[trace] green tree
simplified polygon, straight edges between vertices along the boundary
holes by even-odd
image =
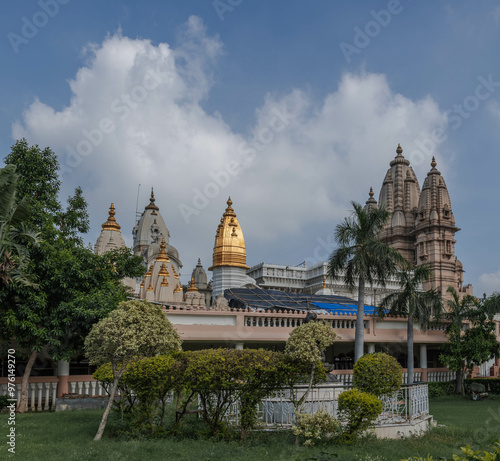
[[[418,324],[422,330],[426,330],[430,324],[433,316],[439,316],[442,310],[442,303],[440,294],[433,290],[423,292],[420,289],[421,284],[429,279],[432,273],[428,265],[422,265],[412,268],[409,266],[398,271],[397,275],[401,290],[400,292],[393,293],[384,298],[378,307],[378,312],[380,316],[391,315],[398,315],[407,317],[407,369],[408,373],[407,384],[413,384],[414,378],[414,355],[413,351],[414,341],[414,323]]]
[[[452,296],[452,300],[447,300],[448,311],[443,315],[450,322],[446,329],[449,340],[448,344],[443,345],[440,360],[448,366],[451,370],[456,372],[456,382],[455,393],[464,394],[465,390],[464,383],[465,375],[472,372],[474,367],[479,365],[499,354],[500,346],[495,334],[495,324],[491,319],[492,311],[487,299],[480,300],[471,296],[467,295],[460,299],[459,295],[453,287],[449,287],[448,291]],[[462,331],[462,324],[467,321],[469,322],[468,328]]]
[[[313,385],[318,371],[318,363],[320,370],[324,368],[321,364],[322,355],[327,348],[332,345],[339,337],[330,324],[322,321],[312,321],[303,324],[293,330],[288,339],[285,348],[285,352],[290,358],[307,363],[310,367],[308,388],[300,399],[293,398],[296,408],[299,409],[303,401],[305,400]]]
[[[383,207],[366,210],[359,204],[351,201],[354,210],[352,215],[336,226],[335,237],[338,247],[331,256],[329,262],[329,275],[333,278],[344,278],[346,285],[353,290],[357,288],[358,294],[357,320],[355,334],[355,362],[364,354],[364,296],[366,284],[373,285],[376,280],[384,287],[388,277],[396,272],[397,265],[403,266],[408,263],[398,252],[380,239],[379,234],[391,214]]]
[[[28,358],[22,380],[21,399],[18,411],[26,411],[28,382],[32,367],[41,350],[48,353],[55,359],[68,359],[82,348],[84,339],[93,324],[106,315],[127,297],[128,292],[121,282],[121,278],[141,275],[143,271],[141,258],[131,256],[127,249],[99,256],[84,246],[81,233],[89,230],[86,203],[80,188],[68,199],[68,206],[64,209],[58,200],[60,184],[57,174],[59,168],[56,155],[48,148],[42,150],[37,146],[29,146],[24,139],[14,145],[5,162],[16,166],[19,176],[17,184],[18,204],[27,203],[31,209],[26,223],[39,231],[42,241],[37,247],[29,243],[30,258],[26,266],[26,273],[38,285],[38,289],[10,285],[0,289],[0,327],[3,338],[16,341],[20,353],[24,352]]]
[[[159,306],[137,300],[121,302],[117,309],[111,312],[108,317],[102,319],[93,326],[85,341],[85,351],[90,363],[96,365],[101,365],[110,361],[112,367],[113,375],[113,381],[108,404],[106,408],[94,440],[101,440],[118,386],[118,382],[130,363],[139,358],[155,356],[159,354],[167,354],[172,351],[181,350],[181,340],[177,332],[168,320]]]
[[[38,233],[29,230],[24,226],[29,217],[29,208],[26,198],[16,203],[16,191],[19,175],[15,174],[16,169],[15,165],[8,165],[0,170],[0,288],[4,285],[12,283],[28,286],[33,284],[27,275],[25,271],[29,255],[27,244],[31,243],[36,244],[39,242]]]

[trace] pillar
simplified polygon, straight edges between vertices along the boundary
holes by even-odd
[[[57,397],[60,398],[64,394],[68,394],[69,366],[69,361],[59,360],[57,363],[57,372],[59,380],[57,391]]]
[[[425,344],[420,344],[420,368],[422,368],[422,372],[421,381],[427,381],[427,366],[428,368],[427,361],[427,345]]]

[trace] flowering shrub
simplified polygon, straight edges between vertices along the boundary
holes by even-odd
[[[318,441],[323,440],[333,434],[340,432],[340,424],[334,416],[330,415],[324,410],[320,410],[312,415],[310,414],[297,414],[296,419],[296,425],[292,427],[294,435],[302,437],[306,439],[304,445],[309,447],[314,446],[315,442]]]

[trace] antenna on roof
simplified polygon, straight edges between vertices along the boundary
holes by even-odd
[[[136,221],[138,222],[140,218],[140,214],[141,215],[138,210],[139,193],[141,185],[142,184],[138,184],[138,189],[136,203]]]

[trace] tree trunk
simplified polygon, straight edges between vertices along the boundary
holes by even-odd
[[[361,276],[359,279],[358,292],[358,300],[357,317],[355,333],[355,351],[354,362],[355,362],[364,355],[364,299],[365,281]]]
[[[455,394],[464,394],[463,383],[463,370],[460,370],[456,372],[456,377]]]
[[[19,413],[23,413],[27,411],[28,397],[28,391],[29,379],[33,365],[38,355],[37,351],[33,350],[30,356],[26,365],[22,379],[21,392],[21,397],[19,405],[17,410]]]
[[[414,379],[414,368],[413,337],[413,319],[410,312],[408,316],[407,329],[407,384],[412,386]]]
[[[113,385],[107,406],[104,413],[100,424],[97,432],[94,438],[94,441],[98,441],[101,440],[107,421],[109,414],[113,404],[120,376],[116,376],[114,379]]]

